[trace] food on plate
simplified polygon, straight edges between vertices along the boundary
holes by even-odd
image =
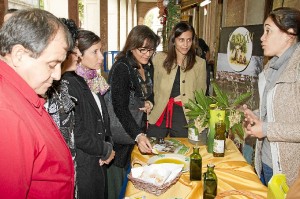
[[[152,148],[152,153],[157,155],[158,154],[159,154],[158,150],[154,148]]]

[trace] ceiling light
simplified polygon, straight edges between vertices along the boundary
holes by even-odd
[[[211,0],[205,0],[199,4],[201,5],[199,6],[203,7],[209,4],[210,2],[211,4]]]

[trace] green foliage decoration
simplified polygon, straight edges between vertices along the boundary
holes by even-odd
[[[175,0],[170,0],[167,6],[167,18],[166,29],[167,37],[169,38],[170,33],[175,24],[178,24],[176,23],[180,22],[181,12],[181,8],[179,4],[177,5],[175,4]]]
[[[191,121],[187,126],[195,129],[196,133],[200,132],[209,126],[209,120],[210,116],[209,112],[210,108],[209,108],[211,104],[216,104],[219,109],[225,110],[225,118],[226,130],[228,133],[229,128],[233,134],[237,134],[242,140],[244,137],[244,130],[242,126],[243,112],[238,109],[240,105],[244,103],[251,97],[252,93],[248,92],[240,94],[236,99],[230,99],[226,93],[220,89],[220,87],[214,82],[212,82],[213,89],[215,96],[206,96],[204,91],[195,91],[195,99],[189,99],[188,103],[184,104],[185,108],[189,109],[187,115]]]
[[[44,0],[39,0],[39,7],[40,9],[44,9]]]
[[[84,17],[84,5],[82,1],[83,0],[78,0],[78,7],[79,17],[80,21],[83,21]]]

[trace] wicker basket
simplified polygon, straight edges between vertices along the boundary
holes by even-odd
[[[221,199],[225,198],[229,196],[238,195],[245,196],[250,199],[264,199],[264,197],[258,195],[248,191],[242,190],[230,190],[228,191],[222,192],[215,197],[215,199]]]
[[[158,186],[151,183],[145,182],[140,179],[132,177],[132,173],[130,172],[127,176],[129,180],[133,183],[134,187],[138,189],[155,195],[158,196],[162,194],[168,190],[171,186],[177,182],[180,177],[182,173],[183,172],[179,172],[177,176],[171,181],[162,185]],[[132,166],[133,168],[134,164],[139,164],[143,166],[146,164],[138,160],[133,160],[132,162]]]

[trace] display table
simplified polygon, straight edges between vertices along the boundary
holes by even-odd
[[[251,192],[264,198],[267,198],[267,188],[261,183],[252,166],[248,164],[233,142],[229,139],[226,140],[226,146],[225,157],[212,157],[214,156],[206,151],[206,146],[200,146],[200,153],[202,157],[202,173],[206,172],[208,163],[212,163],[215,164],[215,170],[218,180],[218,193],[230,190],[243,190]],[[163,194],[159,196],[156,196],[146,192],[136,189],[129,180],[126,190],[125,197],[136,198],[146,196],[146,199],[154,198],[169,199],[173,198],[191,199],[202,198],[203,190],[203,181],[189,181],[189,172],[187,172],[182,174],[179,180],[168,190]],[[146,163],[152,155],[142,155],[136,145],[132,153],[132,160],[137,159]],[[188,156],[192,153],[192,144],[188,142],[187,138],[176,138],[181,142],[190,147],[190,151],[185,155]],[[239,199],[248,197],[238,195],[227,197],[228,198],[235,198]]]

